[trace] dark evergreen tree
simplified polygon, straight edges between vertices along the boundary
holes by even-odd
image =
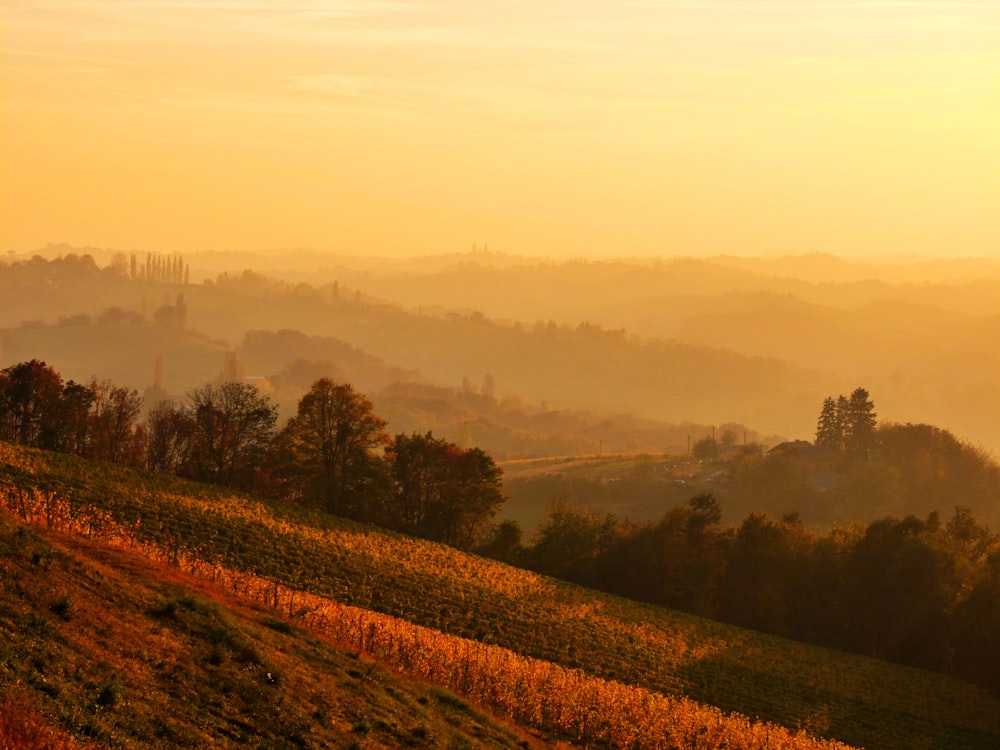
[[[831,396],[825,399],[817,422],[816,445],[844,452],[855,458],[868,458],[875,446],[875,436],[877,417],[868,391],[860,387],[852,392],[850,398],[840,395],[835,401]]]
[[[846,405],[846,410],[844,414],[844,437],[845,449],[848,454],[856,458],[868,458],[875,445],[875,431],[877,423],[877,416],[874,410],[874,405],[866,389],[859,387],[853,391]]]
[[[828,396],[823,403],[817,426],[815,445],[824,447],[839,451],[843,449],[844,443],[844,434],[843,415],[836,400]]]

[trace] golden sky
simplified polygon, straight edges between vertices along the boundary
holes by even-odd
[[[469,250],[474,243],[510,253],[606,256],[829,251],[853,256],[904,253],[946,256],[1000,256],[1000,2],[740,0],[287,0],[3,0],[0,11],[0,250],[30,251],[51,242],[158,251],[307,247],[353,254],[405,255]]]

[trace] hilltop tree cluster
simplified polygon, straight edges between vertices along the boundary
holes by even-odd
[[[867,457],[874,446],[877,415],[874,410],[874,405],[866,389],[859,387],[852,392],[849,398],[841,395],[836,398],[829,397],[824,400],[818,421],[815,445],[832,449],[853,457]]]
[[[762,450],[744,451],[729,457],[721,468],[725,477],[717,488],[728,512],[735,516],[764,509],[776,516],[791,511],[800,512],[805,523],[828,526],[848,518],[868,522],[885,516],[914,514],[923,517],[935,511],[946,512],[957,504],[971,509],[976,516],[995,529],[1000,522],[1000,466],[988,451],[933,425],[883,421],[875,426],[875,408],[866,390],[858,388],[850,398],[826,398],[819,419],[815,445],[800,441],[782,444],[767,453]]]
[[[849,396],[824,401],[816,444],[824,450],[769,457],[758,451],[747,451],[733,458],[723,491],[727,500],[752,495],[756,506],[781,504],[793,510],[776,520],[761,512],[750,512],[737,527],[722,527],[722,507],[713,494],[701,494],[667,512],[658,522],[640,524],[594,513],[582,506],[559,502],[550,509],[530,547],[507,550],[508,557],[541,572],[613,593],[804,641],[955,674],[1000,691],[1000,646],[984,635],[1000,628],[1000,539],[969,507],[994,518],[1000,493],[1000,466],[986,453],[931,425],[877,423],[869,392],[859,387]],[[837,524],[824,533],[806,527],[795,506],[826,519],[819,506],[868,511],[869,524]]]
[[[34,360],[0,370],[0,440],[129,465],[238,489],[250,490],[357,520],[375,522],[394,529],[468,549],[491,538],[491,520],[503,502],[500,468],[479,448],[464,449],[427,433],[390,437],[386,422],[375,414],[371,402],[348,386],[321,377],[301,400],[295,415],[279,430],[277,407],[251,384],[220,380],[192,390],[183,404],[166,401],[155,404],[141,421],[142,399],[136,391],[97,381],[86,384],[66,381],[46,363]]]

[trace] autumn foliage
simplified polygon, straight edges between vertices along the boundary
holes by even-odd
[[[682,697],[674,697],[596,677],[541,660],[525,657],[500,647],[458,637],[392,617],[291,588],[250,573],[232,570],[219,562],[203,560],[183,549],[169,549],[137,539],[135,527],[125,526],[95,507],[74,508],[67,499],[45,491],[25,492],[6,487],[0,496],[4,508],[25,522],[68,533],[83,534],[106,545],[135,552],[177,566],[187,572],[209,580],[245,600],[268,607],[298,621],[350,648],[389,664],[408,675],[441,684],[523,724],[536,727],[589,744],[605,742],[617,747],[716,749],[721,748],[848,748],[840,742],[818,740],[802,732],[728,713]]]

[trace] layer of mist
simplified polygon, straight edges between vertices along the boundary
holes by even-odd
[[[823,255],[767,259],[733,258],[561,262],[484,252],[401,260],[349,258],[302,250],[279,254],[204,253],[183,258],[191,272],[188,284],[141,279],[148,256],[138,253],[138,272],[133,279],[124,253],[53,245],[31,259],[10,258],[2,268],[4,300],[0,308],[3,365],[32,357],[43,358],[73,378],[106,377],[142,390],[153,384],[154,363],[161,358],[162,388],[174,397],[220,374],[226,352],[234,353],[246,376],[269,380],[292,403],[318,371],[345,378],[372,395],[399,381],[483,394],[529,411],[582,411],[597,415],[631,414],[644,420],[709,426],[727,422],[744,424],[760,435],[812,439],[818,403],[827,395],[863,385],[875,396],[883,420],[943,425],[962,438],[994,451],[1000,444],[1000,387],[991,376],[1000,363],[993,344],[1000,333],[1000,264],[987,261],[916,261],[878,264],[854,262]],[[169,314],[182,296],[183,321]]]

